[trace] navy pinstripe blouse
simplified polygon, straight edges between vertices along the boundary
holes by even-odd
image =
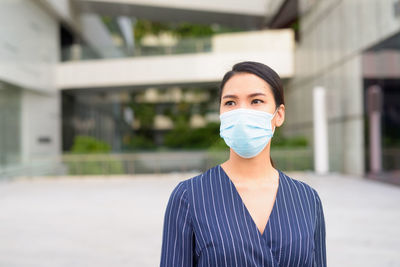
[[[322,203],[315,189],[303,182],[291,178],[279,170],[279,183],[273,208],[263,234],[258,229],[234,185],[221,166],[217,165],[199,175],[181,182],[175,187],[169,199],[165,213],[160,267],[219,266],[217,267],[274,266],[288,267],[295,266],[311,266],[326,267],[325,224]]]

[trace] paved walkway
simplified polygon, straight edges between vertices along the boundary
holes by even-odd
[[[165,208],[170,193],[179,180],[193,177],[194,173],[175,174],[126,177],[54,178],[21,179],[9,182],[0,182],[0,266],[12,267],[16,266],[53,267],[86,267],[90,266],[103,267],[115,266],[120,267],[135,267],[158,266],[160,254],[162,225]],[[365,267],[400,266],[400,187],[375,182],[355,177],[331,174],[327,176],[319,177],[311,173],[286,173],[291,177],[303,180],[315,188],[319,193],[323,203],[327,229],[328,267],[356,266]]]

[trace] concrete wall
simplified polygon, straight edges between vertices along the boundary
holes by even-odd
[[[22,108],[21,133],[22,138],[21,143],[23,163],[33,162],[37,160],[50,159],[54,159],[54,156],[60,155],[61,151],[61,113],[60,92],[56,92],[47,94],[39,94],[25,89],[22,93],[22,100],[21,104]],[[43,141],[39,140],[46,139]]]
[[[292,77],[293,69],[294,33],[290,30],[263,31],[216,35],[212,41],[212,51],[208,53],[199,53],[175,55],[168,55],[112,59],[66,62],[59,64],[57,71],[57,87],[60,89],[126,86],[160,84],[215,82],[221,80],[224,73],[230,69],[234,63],[246,60],[260,61],[274,68],[282,78]]]
[[[50,157],[60,153],[60,109],[59,92],[55,90],[54,77],[54,70],[59,58],[59,29],[57,20],[32,1],[14,0],[1,0],[0,5],[0,28],[0,80],[6,81],[15,87],[22,89],[20,99],[21,106],[20,129],[21,156],[24,163],[42,156]],[[40,137],[46,137],[51,142],[38,142]]]
[[[82,14],[80,17],[80,21],[82,29],[82,33],[85,38],[90,46],[103,57],[119,57],[123,54],[118,49],[113,42],[112,37],[109,31],[105,25],[102,21],[100,16],[96,14]]]
[[[53,72],[55,64],[58,62],[58,25],[55,20],[38,7],[33,1],[15,0],[4,0],[0,2],[0,22],[2,26],[0,29],[0,79],[19,86],[29,88],[41,92],[52,91],[54,88],[54,77]]]
[[[254,0],[250,1],[234,0],[217,0],[219,1],[211,0],[194,1],[176,0],[110,0],[99,0],[96,2],[111,2],[114,4],[124,4],[133,5],[150,6],[161,7],[176,8],[184,10],[199,10],[217,12],[225,12],[245,14],[258,15],[263,16],[268,6],[271,1],[278,1],[276,0]],[[88,0],[81,0],[86,1]]]
[[[354,174],[363,174],[365,169],[364,162],[364,139],[362,67],[361,63],[362,53],[365,49],[373,45],[399,31],[400,27],[400,19],[394,15],[394,1],[390,0],[300,0],[300,8],[302,12],[300,27],[300,42],[296,45],[295,58],[295,76],[285,91],[287,115],[285,125],[285,130],[288,135],[304,134],[312,142],[313,138],[312,111],[312,89],[316,86],[324,86],[327,90],[328,103],[327,108],[329,119],[328,131],[329,137],[330,170]]]

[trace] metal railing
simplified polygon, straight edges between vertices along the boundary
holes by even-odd
[[[400,148],[383,148],[382,151],[382,164],[383,170],[400,170]]]
[[[66,48],[62,49],[62,61],[85,60],[96,59],[115,58],[138,57],[160,55],[167,55],[180,54],[195,53],[210,52],[212,48],[211,42],[211,38],[207,37],[208,38],[187,38],[179,39],[174,45],[160,45],[148,46],[136,44],[134,47],[119,46],[99,47],[92,47],[85,45],[75,44]]]
[[[0,177],[7,178],[18,176],[48,176],[69,175],[73,176],[92,175],[128,175],[149,173],[154,174],[176,172],[202,172],[210,168],[227,160],[229,156],[229,151],[213,151],[201,150],[199,151],[180,151],[158,152],[147,152],[120,154],[64,154],[58,157],[38,159],[23,165],[0,169]],[[282,170],[312,170],[312,151],[306,147],[299,149],[276,149],[272,150],[271,154],[276,167]]]

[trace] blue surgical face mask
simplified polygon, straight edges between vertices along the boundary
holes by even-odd
[[[220,136],[224,139],[225,143],[239,155],[244,158],[251,158],[256,156],[266,147],[273,135],[275,128],[272,130],[271,121],[275,115],[278,109],[278,107],[273,114],[266,112],[252,109],[238,108],[221,114],[220,117],[221,122],[220,127]]]

